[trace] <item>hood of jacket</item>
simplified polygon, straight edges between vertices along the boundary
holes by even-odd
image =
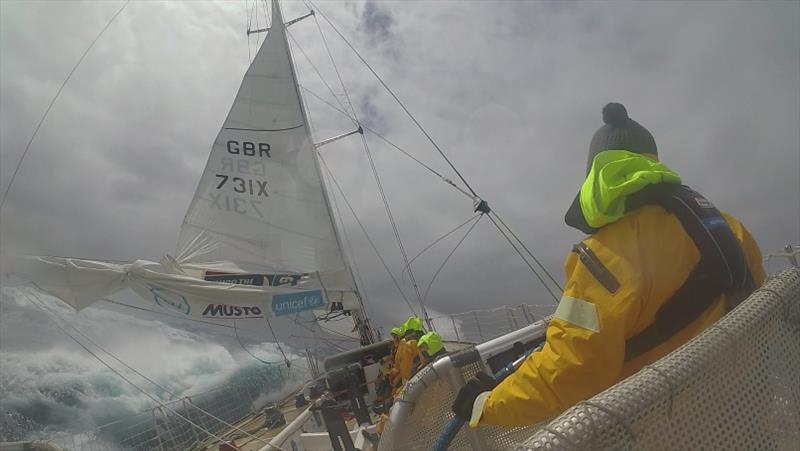
[[[623,150],[607,150],[597,154],[594,158],[589,172],[578,194],[565,215],[565,222],[570,226],[589,234],[594,233],[602,227],[618,220],[631,210],[632,204],[628,201],[647,188],[656,185],[681,183],[680,176],[667,166],[651,157]],[[636,206],[642,205],[636,202]]]

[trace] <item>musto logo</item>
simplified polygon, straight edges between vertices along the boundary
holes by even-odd
[[[208,304],[202,313],[202,317],[221,318],[233,318],[237,319],[242,318],[263,318],[263,311],[257,306],[249,305],[238,305],[216,304]]]
[[[162,288],[150,287],[150,290],[157,305],[166,308],[175,310],[187,315],[192,311],[189,303],[183,295]]]

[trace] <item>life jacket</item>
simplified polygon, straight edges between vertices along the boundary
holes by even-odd
[[[725,307],[729,311],[750,294],[755,288],[741,245],[718,209],[704,197],[687,186],[667,183],[649,186],[626,199],[626,211],[631,211],[648,204],[657,204],[676,217],[697,248],[702,257],[681,287],[660,307],[652,324],[626,341],[626,362],[643,354],[663,343],[694,321],[714,303],[722,294],[727,293],[733,301]],[[619,289],[619,283],[587,246],[580,242],[573,250],[591,273],[609,292],[614,293]]]

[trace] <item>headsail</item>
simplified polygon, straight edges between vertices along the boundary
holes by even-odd
[[[328,302],[342,303],[343,307],[356,309],[359,305],[353,278],[343,256],[327,200],[305,112],[301,103],[282,16],[277,2],[273,2],[272,27],[247,71],[228,115],[213,144],[205,170],[185,218],[179,237],[176,258],[167,257],[159,263],[140,261],[124,264],[40,256],[32,260],[46,276],[40,286],[79,309],[122,288],[132,288],[145,297],[187,314],[218,318],[239,317],[235,312],[272,310],[275,315],[322,307]]]
[[[214,143],[203,175],[182,226],[176,258],[181,265],[219,273],[308,275],[314,279],[319,273],[323,279],[320,288],[338,292],[353,291],[352,281],[340,248],[319,175],[313,143],[299,96],[280,9],[274,5],[269,34],[245,75],[230,111]],[[256,277],[257,281],[267,283],[271,278]]]

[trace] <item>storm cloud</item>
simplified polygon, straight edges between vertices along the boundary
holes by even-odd
[[[346,2],[318,4],[407,105],[482,198],[506,221],[559,281],[564,255],[582,234],[565,226],[562,218],[581,181],[590,135],[601,125],[600,110],[609,101],[623,102],[633,118],[653,131],[662,160],[682,175],[685,182],[743,221],[767,253],[800,242],[800,6],[795,2]],[[29,253],[124,260],[158,258],[173,252],[179,228],[212,144],[261,35],[246,36],[246,4],[132,2],[95,46],[65,88],[26,157],[0,217],[0,251],[4,257]],[[0,1],[0,147],[0,186],[4,190],[37,121],[73,63],[122,3],[100,2],[26,2]],[[488,220],[483,218],[431,285],[426,304],[443,313],[524,303],[555,303]],[[473,215],[472,200],[368,132],[366,136],[409,257]],[[321,17],[317,17],[360,118],[450,180],[459,179]],[[408,277],[400,278],[403,265],[358,136],[322,148],[321,153],[411,302],[417,302]],[[345,231],[370,314],[382,326],[399,323],[410,312],[350,214],[335,186],[328,187],[338,200]],[[303,86],[334,105],[346,100],[312,18],[291,26],[295,59]],[[353,129],[352,122],[313,96],[306,97],[318,141]],[[466,229],[461,230],[417,258],[412,268],[422,292]],[[301,3],[286,3],[284,15],[288,20],[308,11]],[[331,95],[299,48],[309,56],[334,91]]]

